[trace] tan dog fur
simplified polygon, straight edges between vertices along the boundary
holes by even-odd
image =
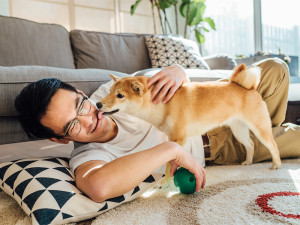
[[[251,67],[246,69],[246,65],[242,64],[235,69],[231,77],[230,82],[196,82],[186,83],[181,86],[167,104],[160,103],[156,104],[152,103],[151,98],[151,92],[153,85],[148,89],[147,84],[148,78],[144,76],[119,78],[111,74],[111,76],[115,82],[110,90],[110,94],[103,99],[96,105],[100,106],[102,111],[107,112],[118,110],[140,118],[152,124],[162,131],[166,133],[170,140],[183,145],[187,137],[203,134],[214,128],[225,125],[229,126],[237,140],[245,146],[247,153],[246,159],[242,164],[247,165],[252,164],[254,149],[254,145],[249,135],[249,129],[253,132],[260,141],[269,149],[273,160],[271,169],[280,169],[281,162],[278,149],[273,137],[271,127],[271,122],[267,107],[261,96],[256,90],[259,83],[260,72],[260,68],[256,67]],[[169,165],[166,171],[166,177],[169,177]]]

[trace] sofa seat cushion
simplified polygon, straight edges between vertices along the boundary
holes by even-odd
[[[72,30],[70,33],[76,67],[77,69],[86,68],[96,68],[119,71],[126,73],[132,73],[138,70],[149,68],[151,67],[151,63],[150,63],[147,49],[143,35],[133,34],[117,34],[98,32],[76,30]]]
[[[65,68],[75,68],[74,61],[69,36],[69,32],[62,26],[54,24],[46,24],[38,23],[22,19],[11,17],[0,16],[0,66],[34,65],[51,66]]]
[[[14,199],[31,219],[33,225],[44,224],[62,224],[84,220],[94,217],[113,208],[122,204],[133,200],[158,183],[164,175],[159,173],[154,173],[150,175],[140,184],[133,189],[123,195],[115,197],[99,203],[93,201],[77,188],[74,179],[74,174],[70,171],[67,158],[31,158],[11,162],[7,162],[0,164],[0,180],[1,184],[0,188]]]
[[[190,81],[195,82],[215,81],[228,77],[232,74],[232,70],[215,70],[195,69],[185,69],[185,71]],[[141,70],[131,74],[133,76],[146,76],[151,77],[162,70],[162,68],[151,68],[149,69]]]

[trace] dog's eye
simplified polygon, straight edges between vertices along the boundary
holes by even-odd
[[[119,93],[118,95],[117,93],[117,98],[123,98],[124,96],[124,95]]]

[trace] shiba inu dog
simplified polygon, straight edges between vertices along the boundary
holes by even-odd
[[[246,165],[252,164],[254,150],[254,146],[249,134],[249,129],[253,132],[258,139],[268,148],[272,156],[272,169],[279,169],[281,165],[281,161],[278,149],[273,137],[272,133],[270,116],[266,105],[261,96],[256,90],[260,80],[260,67],[251,67],[247,68],[243,63],[234,70],[229,82],[192,82],[183,84],[176,92],[168,103],[164,104],[162,103],[154,104],[151,100],[151,91],[154,87],[147,88],[147,82],[149,78],[143,76],[119,78],[113,75],[110,75],[115,82],[111,88],[110,93],[103,99],[97,103],[97,107],[105,113],[113,113],[119,111],[138,117],[152,124],[162,131],[166,133],[170,140],[183,145],[187,137],[203,134],[214,128],[225,125],[229,126],[237,140],[243,144],[247,152],[245,161],[241,164]],[[167,166],[166,173],[166,179],[168,179],[170,168],[171,167]]]

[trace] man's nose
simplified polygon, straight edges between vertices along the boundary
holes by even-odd
[[[101,102],[97,102],[96,105],[98,108],[99,109],[101,109],[103,105],[102,104]]]

